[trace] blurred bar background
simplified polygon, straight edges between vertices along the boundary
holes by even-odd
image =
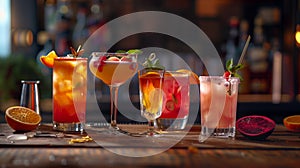
[[[244,79],[241,84],[238,108],[238,117],[254,114],[265,115],[273,119],[278,123],[282,123],[282,119],[286,116],[294,114],[300,114],[299,109],[300,105],[299,68],[300,24],[300,0],[209,0],[153,0],[149,1],[133,0],[8,0],[3,0],[0,9],[0,33],[1,37],[0,44],[0,108],[1,112],[0,122],[5,122],[4,112],[7,107],[19,104],[21,88],[21,80],[40,80],[41,112],[45,121],[51,122],[52,99],[51,70],[42,65],[39,61],[39,57],[54,49],[58,55],[65,55],[70,52],[69,47],[77,48],[80,44],[83,45],[86,39],[96,30],[104,24],[120,16],[134,12],[143,11],[162,11],[172,13],[187,19],[203,30],[215,46],[224,62],[231,58],[238,60],[248,34],[253,36],[248,50],[245,62],[246,66],[241,73]],[[192,49],[178,39],[165,35],[153,33],[143,33],[130,36],[117,43],[111,50],[151,47],[160,47],[180,55],[197,75],[206,74],[206,69]],[[99,100],[104,109],[109,109],[109,92],[107,86],[101,85],[101,81],[96,81],[99,86]],[[137,83],[132,82],[132,101],[138,100]],[[169,60],[161,60],[170,64],[177,64]]]

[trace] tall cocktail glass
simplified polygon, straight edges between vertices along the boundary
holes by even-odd
[[[95,76],[101,80],[110,87],[110,91],[111,97],[110,101],[111,103],[111,115],[110,128],[121,131],[117,124],[117,110],[118,90],[121,85],[134,76],[136,72],[138,67],[137,60],[137,54],[119,53],[94,52],[91,56],[91,59],[89,63],[89,67],[91,71]]]
[[[154,121],[160,116],[162,112],[163,102],[163,94],[164,94],[163,90],[164,70],[158,69],[143,69],[138,72],[139,82],[140,101],[141,115],[147,119],[149,124],[147,133],[142,133],[146,135],[152,136],[157,134],[154,127]]]
[[[163,130],[180,130],[184,129],[186,125],[188,120],[190,101],[190,90],[189,73],[178,72],[174,71],[166,71],[164,77],[164,87],[163,85],[164,97],[163,110],[161,115],[156,121],[157,127]]]
[[[221,76],[200,76],[200,90],[201,112],[201,136],[204,137],[212,136],[221,137],[235,137],[235,130],[237,103],[238,92],[239,78],[231,77],[227,79]]]
[[[87,78],[87,58],[60,57],[54,59],[53,72],[53,129],[60,131],[82,132],[84,129],[85,120],[86,116],[86,106]]]

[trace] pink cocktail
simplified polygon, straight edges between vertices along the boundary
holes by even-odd
[[[214,135],[212,136],[231,137],[235,137],[235,131],[236,115],[237,105],[238,89],[239,79],[234,77],[227,79],[221,76],[200,76],[200,90],[201,112],[201,136],[207,136]]]

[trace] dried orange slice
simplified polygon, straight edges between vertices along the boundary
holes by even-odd
[[[39,124],[41,121],[41,116],[34,111],[28,108],[19,106],[12,106],[7,109],[5,113],[5,118],[9,126],[13,129],[17,131],[30,131],[36,129]]]
[[[189,76],[190,84],[200,84],[199,78],[197,74],[189,70],[185,69],[180,69],[175,72],[177,72],[188,73],[190,77]]]
[[[284,118],[283,122],[285,126],[288,130],[296,132],[300,132],[300,115],[294,115],[292,116],[291,116]]]
[[[159,77],[160,75],[158,72],[150,71],[148,72],[142,76],[150,78],[151,77]]]
[[[50,68],[53,68],[54,60],[57,56],[58,57],[54,50],[53,50],[46,55],[48,56],[42,56],[40,57],[40,61],[45,65]]]

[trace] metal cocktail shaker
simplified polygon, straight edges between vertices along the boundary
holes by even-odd
[[[39,100],[38,83],[39,85],[40,81],[29,81],[23,80],[21,81],[22,85],[22,89],[20,102],[20,106],[26,107],[31,109],[37,113],[38,114],[40,114],[39,105]]]

